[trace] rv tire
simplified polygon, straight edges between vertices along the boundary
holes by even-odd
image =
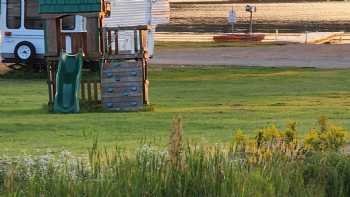
[[[32,43],[25,41],[19,42],[16,46],[14,51],[15,57],[16,58],[18,62],[25,63],[30,63],[35,58],[36,54],[35,48]]]

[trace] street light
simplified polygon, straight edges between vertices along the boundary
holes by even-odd
[[[256,12],[256,6],[250,5],[246,5],[246,11],[249,12],[250,12],[250,20],[249,33],[252,34],[253,32],[253,12]]]

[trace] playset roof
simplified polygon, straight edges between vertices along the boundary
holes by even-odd
[[[39,0],[39,5],[40,5],[39,9],[39,13],[42,14],[53,14],[72,13],[83,13],[96,12],[100,12],[101,10],[101,0]]]

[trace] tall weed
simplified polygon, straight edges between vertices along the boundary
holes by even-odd
[[[100,148],[96,139],[86,158],[74,157],[67,152],[57,155],[47,155],[39,157],[25,156],[12,161],[10,165],[6,165],[0,173],[0,196],[116,196],[120,197],[143,196],[207,196],[240,197],[261,196],[278,197],[293,196],[297,197],[306,196],[315,197],[313,196],[345,197],[350,196],[350,157],[339,150],[344,140],[342,135],[335,135],[337,140],[328,140],[329,135],[320,140],[330,148],[310,148],[297,138],[297,129],[295,123],[290,123],[285,130],[280,130],[275,126],[271,126],[261,129],[255,138],[251,139],[241,131],[236,132],[233,143],[212,145],[182,143],[183,135],[182,121],[181,117],[174,117],[168,148],[163,150],[154,147],[150,144],[141,145],[134,155],[129,154],[117,147],[113,149]],[[334,131],[330,126],[322,123],[316,135]],[[336,142],[337,145],[328,145]]]

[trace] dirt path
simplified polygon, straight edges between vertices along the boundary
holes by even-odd
[[[264,47],[249,47],[241,48],[237,47],[231,48],[219,48],[175,49],[162,49],[157,51],[155,56],[150,63],[154,64],[181,65],[201,65],[206,66],[210,65],[217,66],[221,65],[224,66],[253,66],[276,67],[306,67],[329,68],[350,68],[350,45],[308,45],[297,44],[293,45],[278,46]]]

